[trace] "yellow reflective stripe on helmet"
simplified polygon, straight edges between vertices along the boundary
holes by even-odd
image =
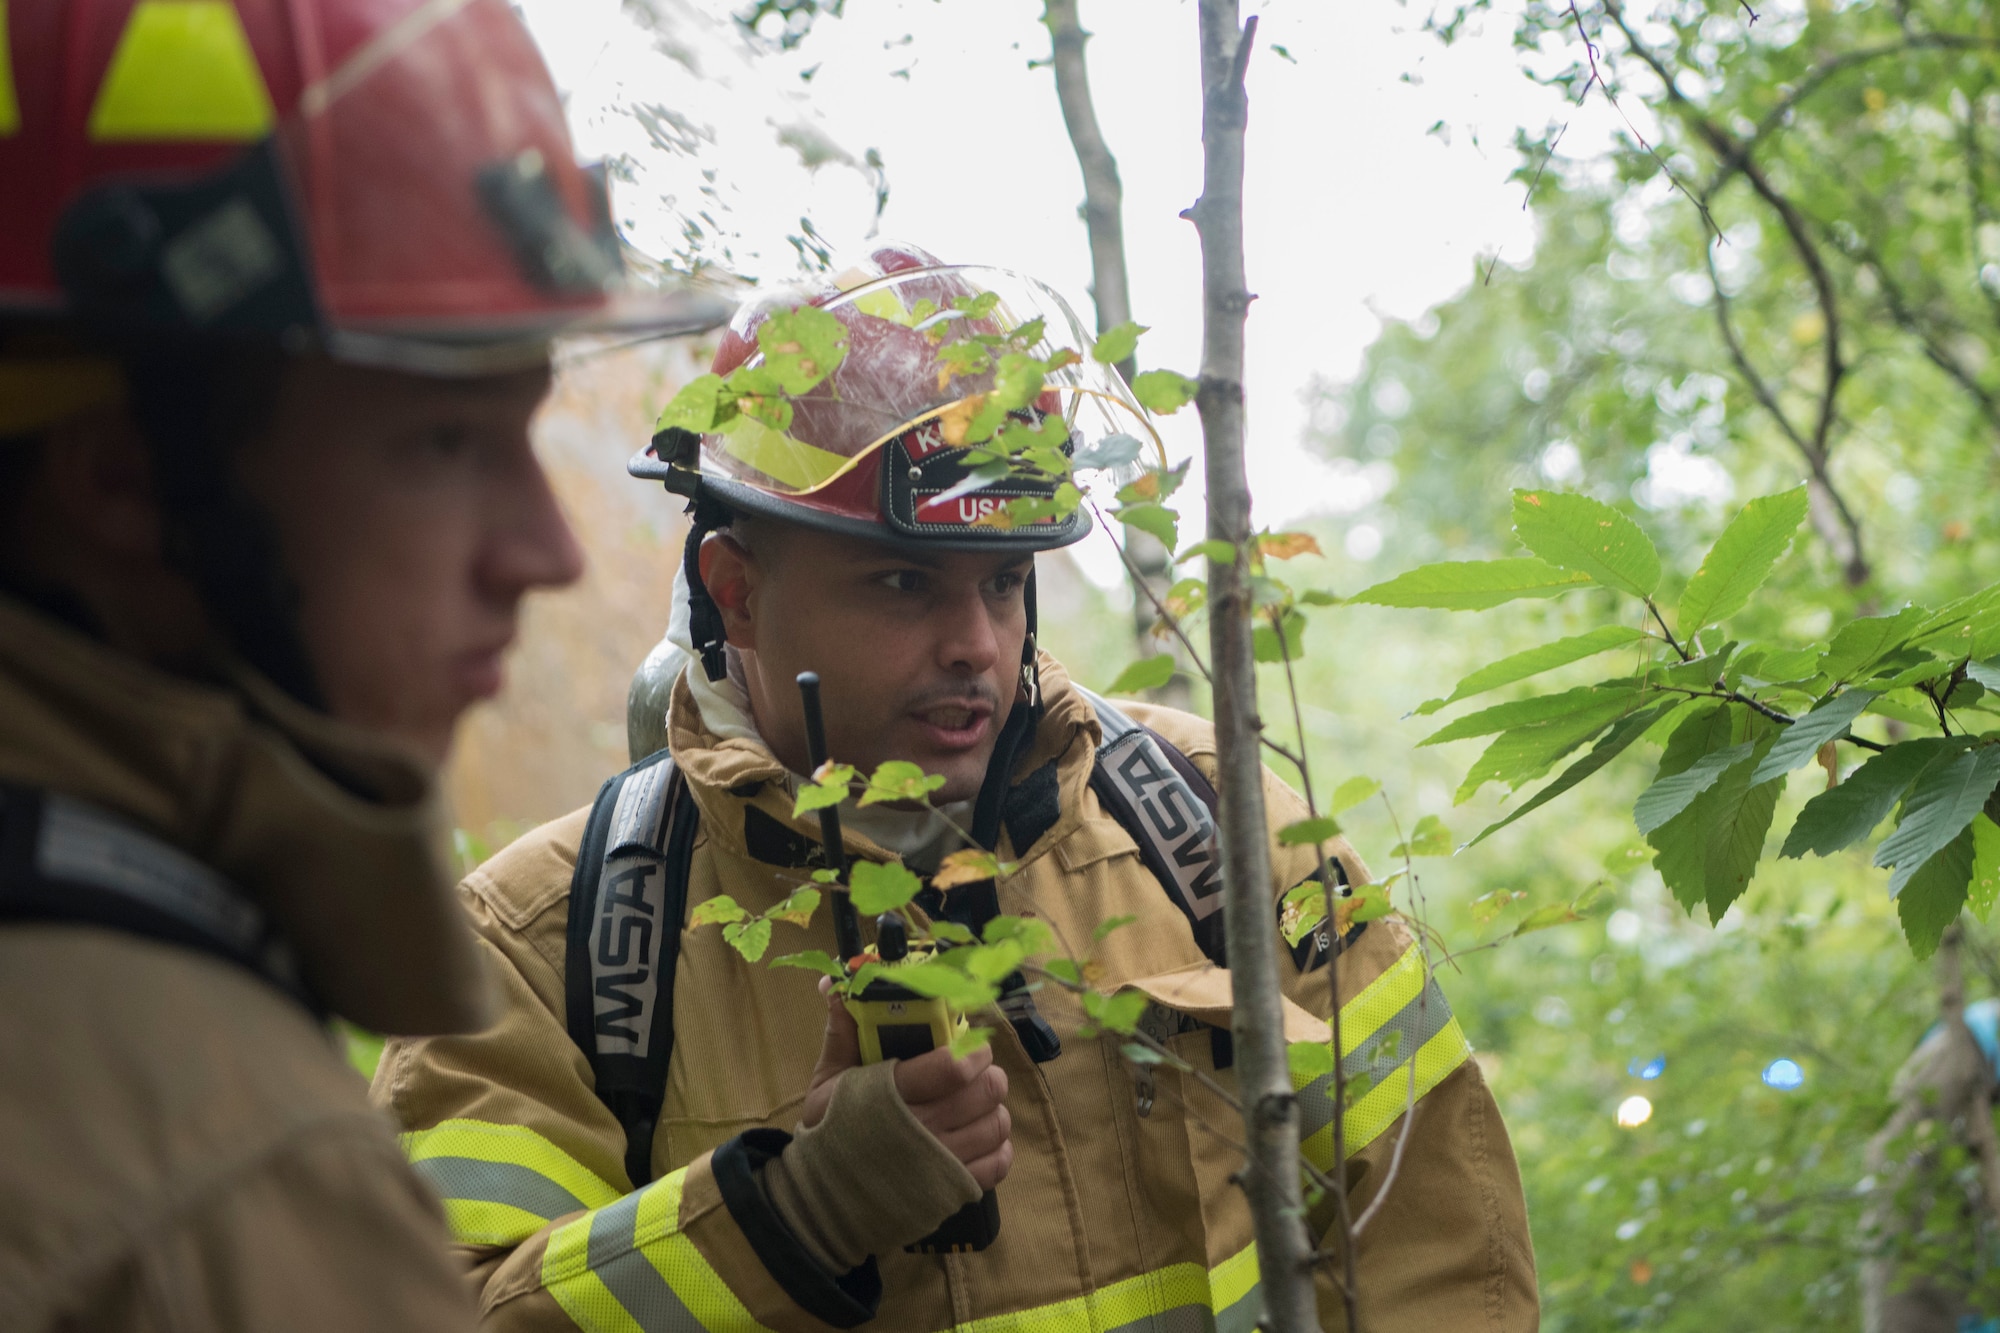
[[[18,131],[20,124],[19,107],[12,70],[6,0],[0,0],[0,137],[10,136]]]
[[[1113,1283],[1093,1293],[1042,1306],[954,1325],[951,1333],[1152,1333],[1162,1318],[1179,1312],[1201,1312],[1200,1327],[1213,1327],[1217,1333],[1251,1333],[1262,1313],[1254,1243],[1209,1271],[1189,1261]]]
[[[115,49],[89,117],[88,130],[92,141],[200,140],[246,142],[264,137],[275,119],[269,93],[234,5],[227,0],[138,0]]]
[[[454,1238],[466,1244],[516,1245],[555,1218],[617,1201],[619,1192],[540,1134],[527,1127],[456,1118],[400,1137],[407,1158],[444,1201]]]
[[[1341,1009],[1342,1070],[1349,1100],[1344,1118],[1345,1148],[1349,1156],[1363,1149],[1393,1123],[1411,1101],[1411,1068],[1416,1074],[1415,1097],[1422,1098],[1470,1054],[1470,1047],[1436,980],[1428,975],[1420,951],[1413,943],[1392,966]],[[1307,1081],[1293,1080],[1300,1097],[1302,1151],[1314,1165],[1325,1171],[1333,1168],[1333,1078],[1329,1073]]]
[[[767,1333],[678,1227],[685,1168],[611,1204],[568,1222],[554,1233],[544,1255],[541,1276],[544,1287],[584,1333]]]

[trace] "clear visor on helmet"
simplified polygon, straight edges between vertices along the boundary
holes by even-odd
[[[774,371],[751,397],[736,399],[736,412],[703,433],[702,471],[779,495],[807,495],[846,475],[889,441],[935,421],[937,444],[1018,453],[1028,431],[1037,442],[1092,457],[1165,461],[1164,449],[1147,416],[1114,369],[1091,358],[1092,340],[1068,304],[1047,285],[1007,270],[970,266],[941,266],[892,273],[849,287],[816,307],[839,322],[839,329],[818,320],[822,344],[808,347],[774,334],[771,305],[739,314],[736,335],[760,343],[742,369]],[[831,374],[811,362],[815,356],[834,362]]]

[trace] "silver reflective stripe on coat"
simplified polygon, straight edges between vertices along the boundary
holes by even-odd
[[[1079,687],[1079,691],[1094,707],[1104,738],[1097,755],[1097,764],[1143,822],[1143,832],[1172,876],[1176,893],[1197,923],[1220,910],[1222,903],[1219,851],[1216,828],[1208,809],[1166,757],[1149,733],[1105,699]]]
[[[597,915],[590,932],[593,1020],[597,1054],[647,1057],[659,993],[658,976],[663,953],[678,946],[678,922],[664,922],[666,894],[664,844],[674,765],[664,761],[632,775],[621,788],[606,841],[605,861],[597,886]]]

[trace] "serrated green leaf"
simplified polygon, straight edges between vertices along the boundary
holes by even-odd
[[[1302,1086],[1332,1073],[1334,1066],[1332,1050],[1330,1043],[1312,1042],[1292,1042],[1287,1044],[1287,1061],[1294,1085]]]
[[[956,1033],[949,1044],[949,1049],[954,1060],[963,1059],[988,1046],[994,1030],[983,1026],[969,1026]]]
[[[1802,484],[1787,491],[1751,500],[1724,530],[1683,592],[1676,620],[1683,639],[1692,636],[1703,627],[1737,614],[1766,580],[1789,545],[1808,509],[1807,488]]]
[[[1639,707],[1643,696],[1636,691],[1612,691],[1590,708],[1546,721],[1515,727],[1500,733],[1476,761],[1455,794],[1454,804],[1462,804],[1489,781],[1502,781],[1515,789],[1543,775],[1554,762]]]
[[[1134,395],[1148,411],[1169,416],[1194,399],[1199,389],[1199,382],[1169,370],[1158,369],[1141,372],[1135,376],[1130,386]]]
[[[1128,989],[1108,996],[1093,992],[1086,992],[1082,998],[1086,1015],[1098,1026],[1107,1030],[1128,1035],[1134,1031],[1149,1002],[1148,998],[1143,992]]]
[[[1974,853],[1968,888],[1967,905],[1983,924],[1988,921],[1996,902],[2000,900],[2000,825],[1983,812],[1974,819],[1972,826]]]
[[[1348,602],[1402,608],[1424,608],[1454,610],[1484,610],[1522,598],[1548,598],[1572,591],[1591,582],[1586,574],[1566,572],[1540,559],[1511,558],[1489,561],[1436,563],[1412,570],[1352,595]]]
[[[1748,759],[1755,743],[1746,742],[1703,755],[1682,771],[1657,779],[1638,799],[1633,810],[1634,823],[1642,834],[1651,832],[1681,813],[1702,793],[1715,784],[1728,769]]]
[[[1781,734],[1752,777],[1753,784],[1779,777],[1811,759],[1826,742],[1836,739],[1847,732],[1851,723],[1877,696],[1873,691],[1857,689],[1847,691],[1799,718]]]
[[[933,961],[892,966],[887,976],[896,983],[923,996],[942,999],[962,1013],[970,1013],[991,1004],[998,998],[999,988],[996,984],[982,980],[957,967]]]
[[[801,787],[795,799],[793,814],[795,818],[820,809],[837,805],[849,797],[854,771],[851,766],[838,765],[830,772],[828,780]]]
[[[821,891],[813,888],[804,888],[795,891],[784,900],[764,914],[768,919],[802,927],[808,924],[821,900]]]
[[[759,962],[769,946],[773,926],[769,920],[760,918],[725,925],[722,932],[725,941],[749,962]]]
[[[728,924],[742,921],[748,917],[748,912],[729,895],[717,895],[696,905],[690,916],[690,927],[697,927],[712,924]]]
[[[1514,527],[1516,535],[1531,552],[1558,567],[1585,574],[1601,585],[1639,597],[1649,597],[1658,587],[1662,570],[1657,548],[1626,514],[1587,496],[1573,493],[1517,490],[1514,494]]]
[[[1968,662],[1966,666],[1967,678],[1980,684],[1988,690],[2000,692],[2000,658],[1984,662]]]
[[[1143,501],[1126,505],[1113,511],[1112,516],[1129,526],[1136,528],[1151,535],[1170,551],[1178,545],[1178,516],[1174,511],[1157,502]]]
[[[1782,784],[1779,779],[1754,787],[1748,781],[1758,753],[1753,749],[1751,758],[1726,770],[1716,783],[1698,795],[1680,814],[1645,836],[1656,851],[1655,866],[1678,901],[1689,910],[1706,903],[1712,921],[1719,921],[1729,905],[1746,888],[1758,862]],[[1767,740],[1771,724],[1739,706],[1721,705],[1689,717],[1671,737],[1659,771],[1663,777],[1686,770],[1712,751],[1762,736]]]
[[[1128,665],[1104,692],[1111,695],[1134,694],[1161,687],[1171,680],[1177,665],[1173,655],[1168,653],[1142,659]]]
[[[1835,681],[1844,682],[1858,678],[1859,673],[1909,641],[1931,613],[1919,607],[1908,607],[1892,615],[1857,619],[1841,627],[1820,659],[1818,670]]]
[[[918,764],[901,760],[890,760],[878,765],[870,777],[858,804],[863,807],[878,803],[908,801],[922,802],[932,792],[943,786],[947,778],[940,774],[928,774]]]
[[[1829,856],[1867,837],[1889,815],[1903,795],[1926,768],[1965,749],[1966,740],[1929,737],[1905,741],[1871,757],[1837,786],[1812,798],[1802,808],[1779,855],[1797,859],[1809,853]]]
[[[774,968],[789,967],[814,971],[838,980],[845,976],[845,970],[840,962],[824,951],[810,950],[776,957],[768,965]]]
[[[1612,684],[1585,686],[1557,693],[1491,706],[1449,723],[1418,742],[1420,747],[1500,732],[1519,727],[1550,722],[1603,710],[1609,701],[1637,700],[1636,687],[1626,682]]]
[[[855,910],[866,917],[902,908],[912,901],[923,885],[916,875],[901,865],[859,861],[851,869],[851,894]]]
[[[1896,830],[1876,849],[1875,866],[1896,866],[1889,883],[1891,898],[1898,895],[1914,873],[1962,832],[2000,783],[2000,745],[1985,745],[1925,769],[1910,789]]]
[[[1656,722],[1677,710],[1678,704],[1664,704],[1623,719],[1609,730],[1588,753],[1510,814],[1485,828],[1465,846],[1469,848],[1571,789],[1598,771],[1645,733]]]
[[[1745,682],[1752,685],[1802,682],[1817,674],[1820,651],[1815,648],[1788,649],[1756,648],[1745,650],[1736,663],[1736,669]]]
[[[1337,822],[1328,815],[1296,821],[1281,828],[1277,834],[1280,845],[1289,846],[1314,845],[1339,836],[1340,828]]]
[[[1336,816],[1360,805],[1381,792],[1382,784],[1373,778],[1359,775],[1345,780],[1337,787],[1326,805],[1327,814]]]
[[[1148,326],[1143,326],[1128,320],[1104,331],[1096,340],[1091,352],[1092,358],[1100,364],[1115,365],[1133,356],[1139,336],[1148,331]]]
[[[1913,953],[1920,959],[1932,956],[1946,928],[1955,922],[1968,899],[1969,882],[1974,869],[1976,833],[1966,826],[1912,872],[1897,898],[1898,915]]]
[[[1439,817],[1435,814],[1422,816],[1413,829],[1409,839],[1392,850],[1390,854],[1393,858],[1412,857],[1441,857],[1453,855],[1454,849],[1452,835]]]
[[[1642,630],[1623,626],[1607,626],[1584,634],[1559,640],[1511,655],[1471,673],[1459,682],[1450,696],[1426,702],[1415,711],[1420,715],[1427,715],[1467,698],[1609,650],[1649,638]]]

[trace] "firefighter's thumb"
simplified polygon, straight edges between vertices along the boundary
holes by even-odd
[[[827,1021],[820,1055],[810,1080],[806,1097],[801,1110],[801,1124],[806,1127],[817,1125],[824,1116],[832,1095],[835,1081],[843,1071],[861,1065],[857,1024],[839,995],[832,994],[832,980],[824,977],[820,983],[821,993],[827,1004]]]

